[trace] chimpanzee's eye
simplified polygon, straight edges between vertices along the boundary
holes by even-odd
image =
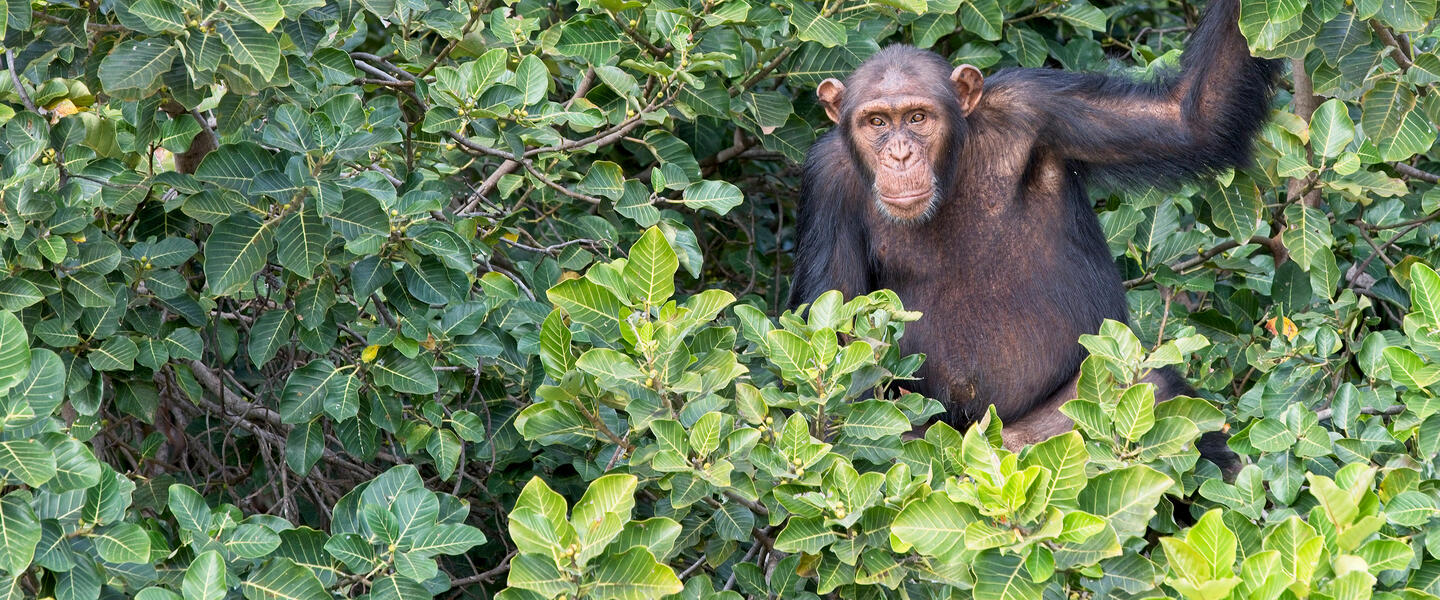
[[[925,115],[922,113],[916,113],[910,118],[911,123],[919,123],[925,121]]]
[[[881,127],[885,125],[885,121],[878,117],[873,117],[869,120],[870,124],[877,127]]]

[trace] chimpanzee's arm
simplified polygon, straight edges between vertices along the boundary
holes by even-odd
[[[805,161],[796,228],[798,242],[794,257],[794,267],[789,304],[792,308],[811,301],[825,291],[838,288],[847,298],[871,291],[871,272],[865,216],[870,195],[838,131],[832,130],[813,146]]]
[[[1095,173],[1122,180],[1154,183],[1244,164],[1249,160],[1252,141],[1268,115],[1270,98],[1279,62],[1252,57],[1237,25],[1240,0],[1212,0],[1181,57],[1181,72],[1154,82],[1135,82],[1125,78],[1042,69],[1018,69],[997,74],[986,86],[986,103],[1004,111],[1008,103],[1015,116],[1027,120],[1037,143],[1049,147],[1064,159],[1087,164]]]

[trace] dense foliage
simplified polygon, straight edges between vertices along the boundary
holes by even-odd
[[[1117,264],[1125,271],[1134,320],[1087,337],[1080,398],[1066,407],[1078,428],[1016,455],[999,448],[999,422],[901,437],[941,410],[934,400],[893,392],[924,358],[899,355],[894,342],[916,315],[886,291],[847,301],[826,294],[802,317],[782,313],[798,162],[825,122],[811,91],[888,43],[908,42],[988,70],[1016,65],[1153,74],[1174,65],[1199,12],[1188,3],[1067,0],[581,0],[577,3],[408,0],[10,0],[1,6],[0,151],[0,598],[401,598],[943,598],[1182,597],[1190,599],[1440,598],[1440,371],[1439,180],[1440,66],[1432,0],[1244,0],[1240,25],[1254,52],[1289,64],[1254,168],[1171,192],[1097,190],[1094,200]],[[1246,467],[1228,484],[1192,450],[1200,433],[1227,427]],[[1155,405],[1144,372],[1173,363],[1204,395]]]

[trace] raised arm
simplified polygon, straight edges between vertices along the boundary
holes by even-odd
[[[832,130],[813,146],[805,161],[796,228],[797,240],[789,301],[790,308],[810,302],[827,290],[838,289],[848,298],[871,291],[871,270],[864,218],[869,189],[855,179],[849,153],[838,133]]]
[[[1152,183],[1158,179],[1176,179],[1247,163],[1253,139],[1268,115],[1269,101],[1280,62],[1252,57],[1238,28],[1239,0],[1212,0],[1180,59],[1181,71],[1150,82],[1136,82],[1126,78],[1046,69],[1017,69],[999,73],[987,82],[984,105],[1030,122],[1037,143],[1048,147],[1063,158],[1088,164],[1094,173],[1116,179]]]

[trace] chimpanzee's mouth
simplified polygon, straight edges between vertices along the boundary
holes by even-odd
[[[913,207],[916,204],[931,199],[933,195],[933,190],[928,189],[910,194],[896,195],[879,194],[879,199],[886,204],[899,208],[906,209]]]

